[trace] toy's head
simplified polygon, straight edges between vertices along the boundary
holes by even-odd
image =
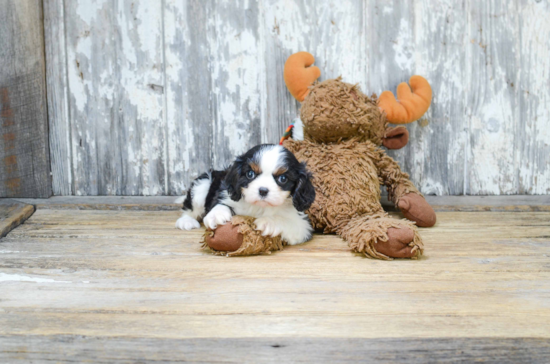
[[[410,80],[412,91],[406,83],[402,83],[397,88],[398,102],[390,91],[384,91],[379,98],[365,96],[357,85],[342,82],[340,78],[327,80],[319,83],[314,83],[320,75],[320,70],[313,65],[314,57],[306,52],[300,52],[290,56],[285,64],[284,75],[286,85],[293,96],[302,103],[301,114],[305,139],[321,143],[329,143],[354,138],[361,140],[368,140],[378,145],[383,145],[389,149],[400,149],[408,143],[408,131],[405,127],[389,128],[387,123],[402,124],[410,123],[420,118],[427,110],[431,101],[431,87],[425,79],[419,76],[413,76]]]

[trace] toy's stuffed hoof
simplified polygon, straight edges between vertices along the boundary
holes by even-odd
[[[393,219],[384,214],[364,216],[353,218],[346,227],[341,232],[343,238],[347,240],[352,251],[377,259],[390,260],[393,258],[405,258],[416,259],[423,254],[423,246],[421,238],[414,224],[410,221]]]
[[[240,225],[234,225],[228,222],[227,224],[219,226],[214,230],[209,230],[209,233],[205,235],[205,242],[209,248],[216,251],[225,252],[232,252],[238,250],[241,246],[243,242],[243,236],[238,230]]]
[[[409,193],[399,198],[398,206],[401,211],[406,218],[412,221],[416,222],[417,226],[424,227],[431,227],[435,225],[436,221],[436,215],[433,209],[427,202],[423,197],[415,193]]]
[[[279,236],[275,237],[270,237],[262,236],[260,231],[255,230],[254,218],[239,216],[234,216],[230,223],[218,227],[214,230],[207,229],[204,236],[203,247],[208,247],[215,255],[241,256],[256,255],[266,253],[270,254],[273,251],[282,250],[285,244]]]
[[[409,244],[414,241],[415,233],[411,228],[404,226],[396,228],[389,228],[387,232],[388,241],[378,240],[375,246],[376,251],[389,257],[396,258],[414,258],[417,254],[414,247]]]

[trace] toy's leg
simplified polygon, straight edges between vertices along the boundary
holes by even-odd
[[[410,180],[408,174],[402,172],[398,164],[390,157],[381,151],[378,151],[378,158],[376,162],[381,180],[386,187],[388,192],[388,197],[401,211],[406,218],[412,221],[416,222],[417,226],[426,227],[432,227],[436,222],[436,215],[432,207],[426,201]]]
[[[419,234],[414,224],[408,221],[389,218],[386,213],[379,213],[374,215],[362,216],[354,218],[340,231],[340,235],[347,241],[351,249],[355,252],[362,253],[373,258],[388,260],[392,258],[408,258],[415,259],[422,255],[423,251],[423,245]]]
[[[411,192],[400,197],[397,203],[397,205],[403,214],[405,218],[415,222],[419,227],[431,227],[435,225],[436,221],[436,215],[433,209],[421,195]]]
[[[283,249],[284,243],[279,236],[274,237],[262,236],[261,231],[255,230],[254,218],[239,216],[233,216],[230,222],[224,225],[220,225],[216,229],[212,230],[207,229],[204,236],[203,247],[207,247],[211,249],[213,253],[217,255],[238,256],[259,255],[257,254],[269,253]]]

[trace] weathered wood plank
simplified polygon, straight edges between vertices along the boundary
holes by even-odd
[[[208,33],[207,42],[210,50],[212,81],[213,139],[211,147],[213,168],[222,168],[253,146],[261,143],[262,124],[261,94],[264,90],[261,84],[263,68],[262,61],[262,50],[260,40],[260,18],[258,1],[239,0],[226,2],[213,1],[208,17]]]
[[[210,54],[207,45],[207,25],[212,3],[203,1],[193,0],[185,1],[167,0],[164,4],[164,43],[166,84],[165,88],[166,96],[168,180],[168,195],[183,195],[192,180],[212,167],[212,125],[213,115],[211,97],[212,84],[210,68]]]
[[[414,36],[412,54],[414,65],[413,73],[422,75],[428,79],[432,86],[434,98],[428,113],[420,120],[409,125],[410,137],[409,145],[395,154],[404,158],[403,168],[410,173],[417,186],[424,194],[447,195],[465,194],[465,184],[466,148],[468,129],[464,94],[466,70],[466,54],[463,49],[469,44],[464,30],[467,26],[468,18],[464,3],[455,1],[428,0],[414,3]],[[407,47],[402,44],[393,44],[393,48]],[[409,74],[400,82],[408,82]],[[390,84],[390,89],[394,91],[395,84]],[[407,42],[405,37],[396,41]]]
[[[12,230],[18,226],[26,220],[33,214],[35,210],[34,206],[26,204],[12,200],[0,200],[0,238],[4,237]]]
[[[543,1],[520,1],[518,5],[519,11],[519,63],[522,69],[518,76],[517,93],[519,97],[518,130],[517,137],[519,180],[519,189],[516,193],[525,194],[550,194],[550,127],[550,86],[550,23],[548,19],[550,12],[550,3]]]
[[[350,253],[344,242],[335,236],[317,235],[307,244],[291,247],[273,255],[232,259],[210,255],[197,244],[203,231],[182,232],[172,227],[178,212],[100,211],[38,210],[25,224],[14,230],[0,242],[0,291],[0,334],[9,337],[32,334],[47,339],[53,335],[71,335],[178,339],[187,338],[363,338],[422,338],[437,337],[460,338],[548,338],[550,269],[548,262],[550,228],[547,223],[550,213],[460,213],[454,212],[440,213],[437,227],[421,230],[426,246],[426,256],[418,261],[375,261]]]
[[[517,1],[506,1],[493,0],[484,2],[470,1],[466,3],[469,14],[469,45],[466,50],[468,59],[466,81],[469,86],[466,93],[467,116],[469,120],[469,135],[467,171],[466,170],[467,185],[466,194],[511,194],[518,193],[518,141],[516,135],[519,125],[519,114],[517,93],[519,61],[519,10]]]
[[[441,361],[547,362],[550,355],[547,326],[550,322],[550,313],[548,309],[550,273],[546,256],[549,252],[549,213],[440,213],[437,227],[421,230],[426,244],[426,257],[417,261],[376,262],[350,253],[344,242],[333,236],[316,236],[312,242],[268,256],[229,259],[210,255],[197,243],[203,231],[182,232],[172,227],[178,212],[93,211],[39,210],[29,220],[0,241],[0,361],[13,362],[90,361],[99,362],[156,362],[233,360],[237,362],[285,360],[412,362]],[[497,205],[504,199],[485,198]]]
[[[52,177],[52,191],[54,195],[73,195],[73,191],[71,133],[71,120],[69,112],[69,95],[67,75],[67,60],[65,34],[65,20],[64,0],[44,0],[43,4],[44,10],[44,21],[47,89],[50,150]]]
[[[42,12],[42,2],[38,0],[21,1],[9,0],[0,0],[0,27],[0,135],[0,197],[50,197],[51,187],[46,100],[44,46],[44,38]]]
[[[63,209],[108,210],[180,210],[182,206],[174,202],[174,197],[166,196],[55,196],[48,199],[24,199],[18,198],[17,201],[34,205],[40,209]],[[426,196],[427,200],[436,211],[496,211],[521,212],[550,211],[550,196],[538,196],[518,195],[516,196]],[[387,211],[396,211],[395,205],[383,198],[381,202]]]
[[[285,59],[293,52],[306,49],[315,55],[324,79],[342,75],[348,82],[358,82],[366,93],[392,89],[415,73],[426,75],[434,89],[434,103],[425,118],[408,126],[411,136],[408,147],[391,153],[411,175],[421,191],[427,194],[537,194],[549,192],[550,174],[545,128],[550,115],[545,107],[550,96],[547,67],[549,34],[545,21],[550,12],[547,2],[493,1],[483,3],[425,0],[409,3],[376,0],[317,3],[310,1],[228,2],[167,0],[158,4],[136,1],[78,3],[49,0],[45,1],[46,25],[49,85],[54,189],[56,194],[123,194],[132,195],[181,194],[195,176],[211,166],[221,167],[239,153],[259,142],[276,142],[300,107],[287,91],[282,76]],[[64,86],[64,73],[68,73],[68,86]],[[67,48],[63,49],[65,23]]]
[[[160,3],[121,1],[115,3],[106,0],[95,2],[65,2],[67,30],[67,55],[72,135],[74,185],[75,195],[157,195],[165,193],[165,124],[163,115],[164,93],[162,10]]]
[[[66,42],[68,82],[70,95],[69,110],[71,117],[71,145],[73,158],[72,165],[74,180],[74,195],[115,194],[122,178],[122,155],[119,146],[122,142],[119,138],[120,123],[118,116],[119,108],[115,99],[119,82],[116,70],[118,62],[115,51],[120,50],[120,46],[115,44],[115,36],[118,30],[112,19],[113,13],[112,3],[103,2],[83,3],[69,2],[65,4]],[[103,83],[103,89],[99,90]]]
[[[4,350],[0,352],[0,359],[14,364],[27,362],[40,363],[91,361],[95,363],[132,362],[148,363],[201,362],[247,363],[302,362],[329,363],[355,362],[372,363],[415,363],[464,362],[481,361],[485,363],[511,364],[520,363],[545,363],[550,361],[550,341],[545,339],[522,338],[516,339],[429,338],[425,339],[346,339],[324,338],[271,338],[261,339],[255,338],[221,339],[203,338],[197,339],[147,339],[131,337],[86,337],[71,335],[59,335],[40,337],[30,336],[0,336],[0,342]]]

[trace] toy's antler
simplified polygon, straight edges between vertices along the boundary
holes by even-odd
[[[309,92],[309,88],[320,75],[321,73],[318,67],[314,66],[310,67],[314,62],[314,56],[307,52],[299,52],[290,56],[287,60],[284,67],[284,78],[286,86],[290,92],[298,101],[302,102]]]
[[[378,106],[386,112],[386,118],[390,123],[399,124],[403,124],[410,123],[420,118],[428,109],[431,103],[432,95],[432,90],[430,84],[421,76],[415,75],[410,78],[409,82],[412,88],[412,93],[410,87],[404,82],[398,85],[397,90],[397,96],[398,100],[396,100],[392,92],[388,91],[384,91],[380,96]]]

